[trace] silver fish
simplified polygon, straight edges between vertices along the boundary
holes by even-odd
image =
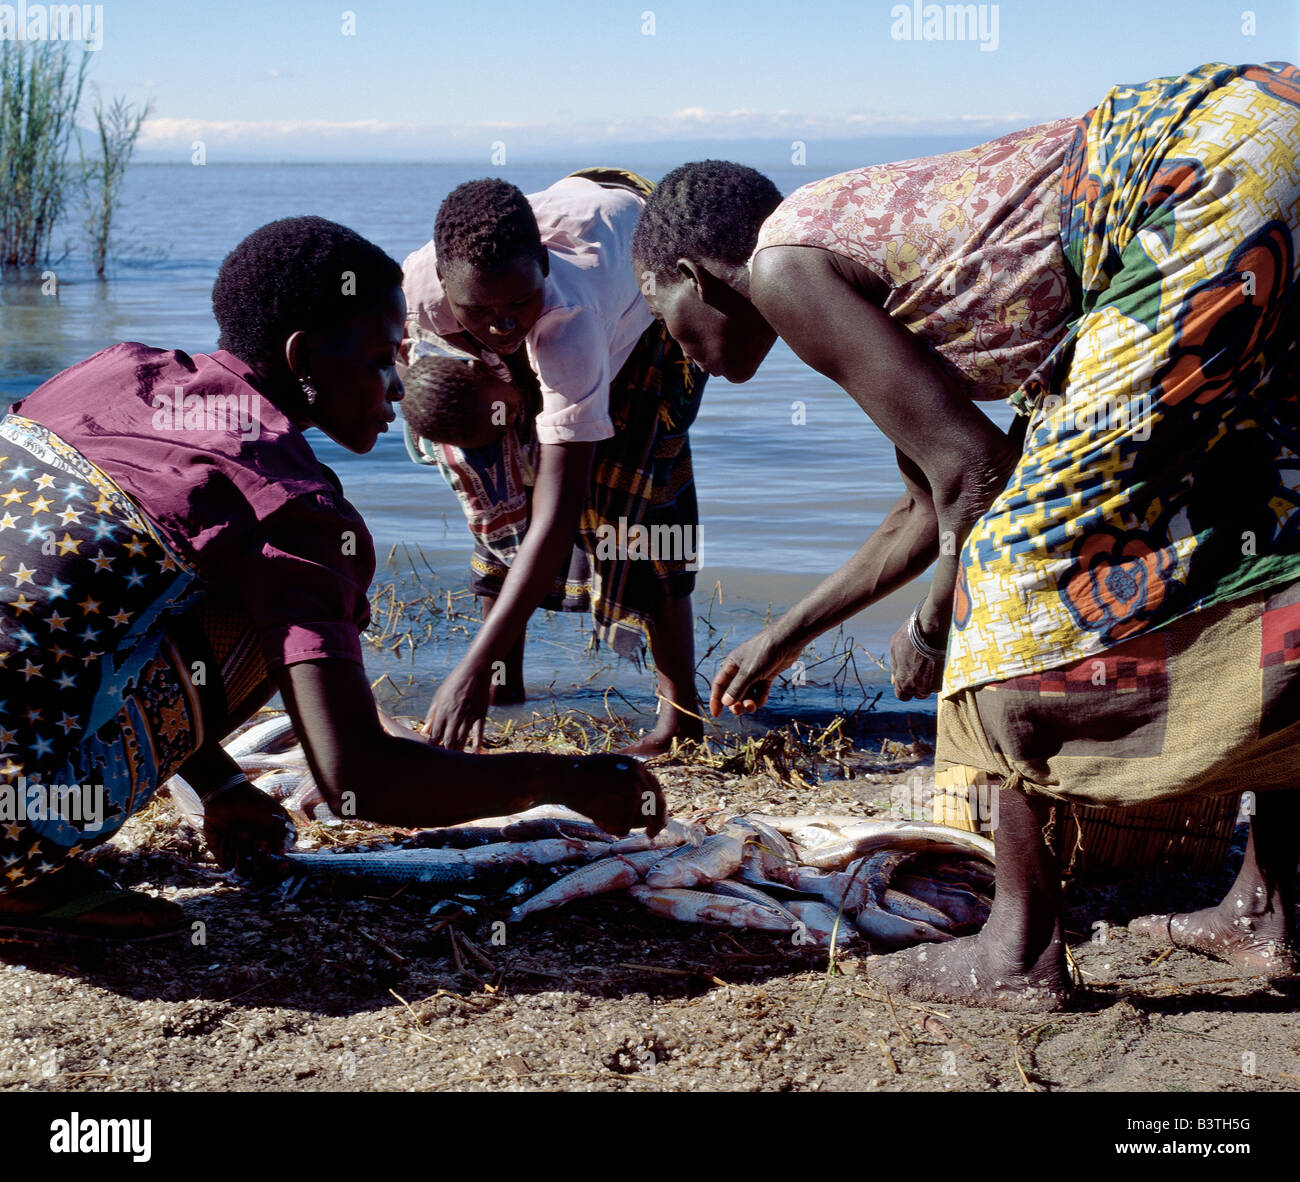
[[[172,801],[181,817],[194,829],[202,831],[204,824],[204,807],[201,799],[192,787],[180,775],[174,775],[166,782]]]
[[[788,904],[780,902],[766,893],[748,884],[731,880],[723,880],[711,884],[712,893],[723,896],[739,898],[773,910],[786,916],[792,930],[799,921],[797,916]]]
[[[532,818],[515,822],[502,828],[503,839],[507,841],[529,841],[550,838],[574,838],[611,844],[616,839],[593,822],[553,818]]]
[[[883,892],[882,904],[886,910],[905,918],[927,923],[941,931],[951,931],[952,921],[944,912],[898,890],[888,889]]]
[[[702,883],[718,881],[729,877],[739,868],[743,853],[746,833],[729,825],[721,832],[708,837],[697,847],[683,845],[663,857],[646,875],[646,886],[653,888],[689,888]]]
[[[227,753],[233,758],[237,759],[257,753],[271,753],[276,743],[285,739],[293,731],[293,721],[287,713],[280,713],[249,727],[223,745]]]
[[[832,941],[836,947],[841,947],[857,940],[860,935],[848,916],[825,903],[814,901],[791,901],[785,905],[794,915],[801,928],[796,929],[796,934],[808,937],[808,942],[820,947],[831,947]]]
[[[749,829],[757,835],[755,840],[747,841],[744,847],[739,877],[749,882],[772,881],[784,881],[798,863],[794,850],[783,835],[763,822],[750,817],[740,817],[732,824]]]
[[[972,859],[947,859],[932,867],[928,871],[936,880],[966,887],[980,894],[995,883],[995,875],[992,867],[982,860]]]
[[[859,877],[864,881],[868,898],[877,906],[884,906],[884,897],[896,872],[901,865],[915,858],[915,853],[906,850],[886,849],[867,856],[851,863],[844,872]]]
[[[816,826],[810,826],[799,829],[791,835],[791,840],[800,848],[804,850],[813,850],[823,848],[844,840],[843,833],[837,830],[832,830]]]
[[[305,780],[311,780],[310,773],[303,769],[281,769],[264,773],[252,781],[254,787],[277,800],[283,800],[293,795],[303,786]]]
[[[927,876],[909,873],[900,876],[896,882],[897,889],[940,910],[952,920],[956,928],[980,928],[986,922],[989,912],[989,903],[972,890],[941,882]]]
[[[653,839],[643,832],[634,832],[612,843],[609,847],[610,854],[635,853],[650,850],[665,850],[684,845],[698,847],[708,835],[706,830],[699,826],[670,819],[662,830]]]
[[[513,923],[540,911],[560,906],[575,900],[622,889],[640,882],[645,873],[662,856],[656,849],[601,859],[567,875],[513,908],[508,917],[508,922]]]
[[[786,932],[790,930],[789,920],[779,912],[742,899],[725,897],[710,893],[679,888],[656,889],[646,885],[635,885],[628,888],[628,894],[657,914],[687,922],[771,931]]]
[[[459,825],[418,831],[407,840],[407,848],[453,848],[462,849],[503,842],[505,829],[499,827],[484,827],[476,825]]]
[[[994,856],[993,842],[976,834],[926,822],[882,821],[862,823],[845,832],[843,839],[805,851],[801,859],[803,864],[824,869],[838,869],[852,861],[883,848],[893,848],[917,852],[937,852],[968,856],[972,854],[991,862]]]
[[[907,919],[868,903],[853,918],[859,931],[874,943],[893,946],[898,946],[923,942],[940,942],[950,940],[951,936],[922,921]]]
[[[504,897],[514,900],[525,900],[534,889],[531,878],[526,877],[517,881],[502,892]]]
[[[293,815],[301,817],[307,821],[315,821],[325,823],[341,821],[332,810],[313,780],[308,777],[301,784],[284,802],[284,808]]]
[[[426,883],[451,884],[471,882],[482,873],[482,869],[454,856],[461,851],[417,850],[350,854],[333,854],[316,851],[287,853],[283,858],[289,869],[298,874],[338,873],[394,884]]]
[[[791,885],[803,892],[817,896],[833,908],[852,915],[868,904],[870,900],[867,881],[862,875],[854,876],[847,872],[828,872],[802,866],[795,869],[790,876]]]
[[[468,823],[476,826],[504,828],[514,823],[544,818],[574,821],[586,824],[592,823],[589,818],[566,806],[550,804],[544,804],[513,814],[476,819]]]
[[[571,839],[549,839],[528,843],[502,843],[468,849],[408,849],[368,853],[329,853],[316,851],[286,854],[284,858],[290,869],[300,872],[343,873],[376,881],[395,883],[445,883],[470,881],[482,874],[499,868],[520,865],[545,865],[588,858],[592,852],[592,843]]]
[[[256,752],[232,757],[239,768],[247,774],[258,774],[270,771],[283,770],[309,772],[309,766],[304,755],[290,753],[282,754]]]

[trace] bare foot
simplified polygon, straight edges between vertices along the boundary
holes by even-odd
[[[1282,976],[1296,973],[1296,949],[1281,910],[1269,910],[1260,915],[1258,908],[1237,907],[1238,898],[1231,896],[1218,906],[1190,913],[1149,915],[1135,919],[1129,924],[1129,931],[1164,945],[1195,951],[1255,974]]]
[[[1025,1012],[1048,1012],[1063,1009],[1072,997],[1065,969],[1063,949],[1058,937],[1036,963],[1027,969],[982,933],[941,944],[927,944],[884,956],[869,957],[862,966],[867,978],[886,990],[920,1000],[947,1002]]]
[[[650,759],[667,753],[671,750],[674,740],[688,740],[699,741],[703,736],[703,727],[694,727],[676,726],[671,729],[659,727],[641,739],[620,749],[617,753],[641,759]]]

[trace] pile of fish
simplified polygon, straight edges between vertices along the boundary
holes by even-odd
[[[993,844],[982,836],[925,822],[832,815],[782,817],[754,814],[718,814],[689,823],[674,819],[653,839],[642,831],[617,839],[570,809],[544,805],[521,814],[442,829],[417,831],[399,845],[337,851],[295,851],[284,854],[285,869],[297,883],[317,874],[341,874],[396,885],[427,885],[470,912],[512,905],[506,920],[513,923],[580,899],[621,891],[656,914],[687,922],[784,933],[800,944],[840,947],[860,937],[879,948],[945,940],[980,929],[987,917],[993,880]],[[226,751],[302,821],[315,788],[286,716],[279,715],[232,738]]]

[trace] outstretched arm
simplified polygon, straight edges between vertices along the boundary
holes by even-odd
[[[480,628],[465,657],[438,689],[425,721],[431,742],[458,751],[487,712],[494,662],[502,663],[560,572],[566,568],[587,497],[596,443],[543,444],[531,509],[529,527],[490,615]]]
[[[443,826],[485,816],[508,814],[543,803],[565,804],[614,833],[643,825],[656,833],[666,820],[663,799],[655,779],[633,759],[606,755],[574,757],[519,753],[478,756],[437,749],[422,741],[389,735],[383,730],[362,666],[346,660],[331,659],[297,663],[279,671],[276,679],[305,750],[316,783],[336,813],[404,827]]]
[[[811,247],[773,247],[758,253],[751,272],[751,297],[759,311],[800,358],[846,390],[896,446],[907,490],[880,528],[850,562],[786,615],[787,646],[811,638],[915,577],[936,557],[935,576],[918,620],[923,634],[940,648],[949,628],[960,550],[971,529],[1001,491],[1016,462],[1018,450],[954,383],[916,338],[865,295],[874,285],[860,266],[830,252]],[[739,666],[724,688],[715,681],[713,705],[746,708],[762,702],[742,680]],[[910,669],[894,672],[909,697],[933,671]],[[911,655],[896,644],[894,654],[910,663]]]

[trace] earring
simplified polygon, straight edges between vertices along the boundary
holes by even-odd
[[[309,378],[304,378],[300,380],[300,385],[308,405],[310,406],[315,404],[317,397],[317,392]]]

